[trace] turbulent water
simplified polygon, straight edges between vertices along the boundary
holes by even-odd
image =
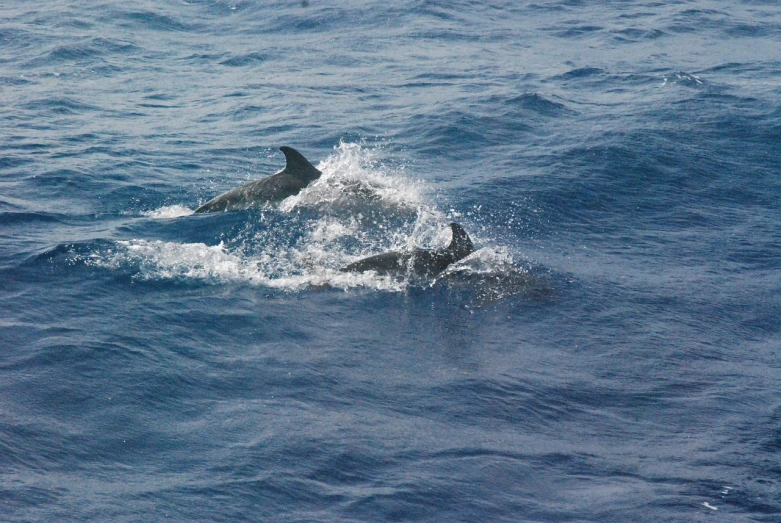
[[[0,519],[7,521],[781,521],[781,9],[775,1],[750,0],[469,2],[323,2],[205,1],[73,3],[6,1],[0,7]],[[215,195],[283,169],[282,145],[294,146],[324,173],[318,181],[278,204],[224,213],[192,214]],[[339,271],[360,258],[391,250],[440,249],[450,242],[450,221],[464,226],[478,250],[433,279]]]

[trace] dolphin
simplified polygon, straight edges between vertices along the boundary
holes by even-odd
[[[259,206],[265,203],[278,202],[297,194],[310,183],[320,177],[321,172],[316,168],[302,155],[291,147],[283,146],[279,148],[286,157],[286,165],[284,169],[271,176],[249,183],[224,193],[207,202],[196,209],[194,213],[218,212],[233,210],[241,210]]]
[[[386,275],[412,272],[418,276],[431,278],[442,272],[451,264],[466,257],[475,251],[472,241],[464,229],[458,223],[451,223],[452,239],[448,247],[438,250],[419,250],[404,252],[393,251],[368,257],[352,263],[340,269],[341,272],[359,272],[374,271],[379,275]]]

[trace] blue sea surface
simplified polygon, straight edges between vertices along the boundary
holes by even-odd
[[[6,0],[0,11],[0,521],[640,521],[781,522],[781,7],[775,0],[581,1],[262,1],[78,2]],[[282,203],[243,211],[193,215],[192,210],[221,193],[284,168],[283,145],[295,147],[324,173],[320,179]],[[450,242],[450,221],[465,227],[478,250],[431,280],[339,272],[356,259],[390,250],[437,249]]]

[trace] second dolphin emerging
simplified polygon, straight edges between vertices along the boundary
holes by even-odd
[[[341,269],[342,272],[359,272],[374,271],[379,275],[413,273],[422,277],[434,277],[443,271],[451,264],[466,257],[475,251],[473,244],[465,230],[459,225],[451,222],[452,240],[448,247],[438,250],[421,250],[406,252],[388,252],[359,260]]]
[[[286,159],[286,166],[282,171],[257,181],[251,182],[222,194],[207,202],[196,209],[194,213],[204,213],[246,209],[259,206],[267,203],[278,202],[286,198],[297,194],[310,183],[320,177],[321,172],[316,168],[302,155],[291,147],[284,146],[280,148]]]

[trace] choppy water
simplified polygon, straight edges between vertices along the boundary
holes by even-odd
[[[7,521],[269,520],[274,521],[781,521],[781,172],[781,7],[770,1],[586,2],[169,2],[12,2],[0,5],[0,511]],[[277,207],[193,216],[196,206],[231,188],[282,169],[281,144],[296,147],[325,173],[318,181]],[[338,269],[360,257],[391,249],[438,248],[448,244],[450,221],[462,223],[479,249],[431,282],[343,273]]]

